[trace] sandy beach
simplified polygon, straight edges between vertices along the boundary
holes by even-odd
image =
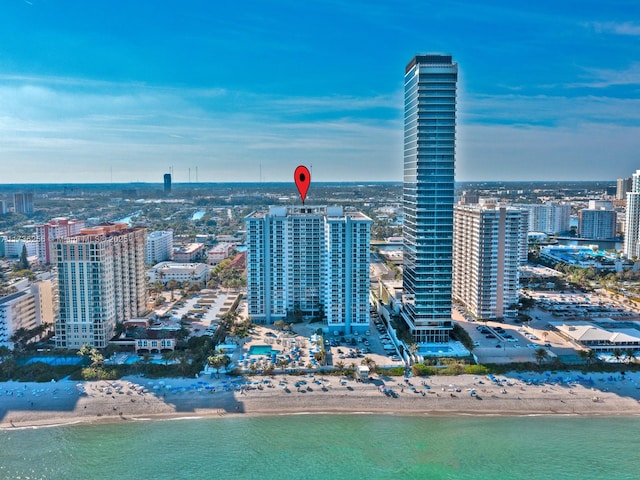
[[[230,378],[170,379],[148,379],[141,377],[128,377],[115,381],[30,383],[10,382],[0,383],[0,428],[4,429],[85,422],[116,422],[163,418],[241,415],[271,415],[305,413],[358,413],[363,412],[408,415],[555,415],[640,415],[640,374],[589,374],[582,376],[573,372],[556,373],[519,373],[493,377],[465,375],[447,377],[411,378],[376,376],[365,383],[336,376],[286,376]]]

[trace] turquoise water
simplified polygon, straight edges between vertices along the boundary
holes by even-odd
[[[144,363],[142,357],[137,355],[131,355],[122,363],[129,365],[137,363]],[[164,359],[160,358],[151,358],[148,363],[159,364],[165,364],[166,362]]]
[[[59,479],[214,479],[373,479],[515,479],[612,480],[637,479],[640,466],[639,418],[526,417],[404,417],[374,415],[294,415],[287,416],[132,422],[102,425],[81,425],[0,432],[0,478]]]
[[[50,356],[36,356],[25,359],[20,359],[17,363],[22,365],[26,365],[35,363],[40,362],[50,365],[79,365],[83,363],[87,363],[87,360],[85,358],[77,356],[70,357]]]
[[[274,350],[268,345],[254,345],[249,348],[249,350],[248,354],[251,355],[267,355],[278,354],[281,352],[278,350]]]
[[[192,216],[192,221],[200,220],[205,214],[207,212],[203,211],[196,211]]]

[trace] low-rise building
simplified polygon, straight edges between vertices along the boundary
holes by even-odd
[[[173,261],[180,263],[189,263],[197,261],[200,256],[204,254],[204,244],[200,243],[189,243],[191,244],[184,245],[174,248],[173,257]]]
[[[160,353],[164,351],[174,351],[177,345],[176,332],[174,331],[160,330],[153,330],[151,329],[146,331],[146,338],[140,338],[136,339],[135,347],[136,353]]]
[[[216,265],[230,256],[233,251],[235,247],[235,244],[226,242],[215,245],[212,249],[207,252],[207,263],[210,265]]]
[[[209,271],[209,266],[202,263],[189,263],[167,262],[161,262],[148,270],[149,282],[159,281],[166,285],[169,281],[174,280],[180,282],[188,282],[194,284],[207,282]]]
[[[610,319],[600,319],[600,321],[588,322],[579,322],[567,324],[562,322],[550,322],[560,336],[571,342],[580,346],[600,352],[611,352],[615,349],[619,349],[623,351],[630,349],[636,352],[640,352],[640,324],[633,322],[615,322]],[[616,323],[620,324],[620,328],[615,327]]]

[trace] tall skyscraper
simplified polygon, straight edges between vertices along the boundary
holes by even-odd
[[[146,310],[146,271],[144,263],[145,255],[146,227],[129,228],[126,223],[100,225],[84,229],[78,235],[54,240],[55,260],[58,268],[59,312],[55,327],[56,347],[76,349],[86,344],[98,348],[105,348],[113,335],[116,323],[138,316]]]
[[[33,193],[14,193],[13,197],[14,199],[14,209],[15,213],[27,214],[31,214],[34,212],[33,199]]]
[[[267,212],[255,212],[246,217],[247,231],[247,301],[249,314],[255,322],[269,324],[295,313],[313,317],[325,316],[325,330],[332,332],[353,333],[366,331],[369,327],[369,248],[371,219],[358,212],[343,212],[341,207],[273,207]]]
[[[640,259],[640,168],[632,176],[632,184],[631,191],[627,192],[626,196],[627,200],[626,211],[625,234],[624,239],[623,252],[626,257],[630,259]]]
[[[458,204],[454,211],[453,298],[458,301],[477,319],[495,319],[517,314],[513,307],[518,301],[518,290],[522,229],[526,227],[521,217],[528,213],[518,209],[492,205],[466,205]]]
[[[164,174],[164,194],[167,195],[171,194],[172,182],[172,177],[170,173],[166,173],[168,174]]]
[[[404,215],[403,234],[404,238],[403,303],[402,315],[409,327],[416,343],[440,343],[449,341],[449,333],[453,326],[451,318],[454,184],[455,152],[457,66],[448,55],[429,55],[416,55],[406,67],[404,81],[405,91],[404,138],[404,189],[403,193]]]

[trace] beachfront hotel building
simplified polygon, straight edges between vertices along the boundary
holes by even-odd
[[[63,218],[56,218],[44,224],[35,226],[35,232],[36,236],[38,261],[43,264],[50,264],[53,260],[53,240],[78,234],[85,226],[85,220],[71,220]]]
[[[523,225],[522,218],[527,212],[503,206],[487,205],[459,205],[454,208],[453,292],[454,300],[460,302],[469,313],[477,319],[490,320],[513,316],[517,313],[515,306],[518,301],[518,288],[520,264],[520,251]]]
[[[342,207],[306,206],[302,207],[271,207],[268,212],[255,212],[246,217],[247,245],[247,296],[248,312],[254,322],[270,324],[278,320],[284,320],[296,313],[309,317],[323,317],[325,329],[330,332],[338,332],[346,334],[366,331],[369,327],[369,251],[371,219],[359,212],[344,212]]]
[[[58,272],[59,304],[59,314],[55,325],[56,347],[76,349],[86,344],[92,347],[104,348],[113,335],[116,323],[141,315],[147,308],[145,256],[146,228],[142,227],[131,228],[125,223],[110,223],[84,229],[78,234],[70,237],[54,240],[55,260]]]
[[[623,250],[623,254],[629,259],[640,259],[640,168],[632,176],[631,191],[626,193],[627,197],[625,231]]]
[[[453,327],[451,317],[454,184],[456,118],[456,92],[458,67],[450,55],[416,55],[406,66],[404,81],[404,173],[403,206],[404,214],[403,305],[401,314],[411,331],[415,344],[449,342],[449,334]]]

